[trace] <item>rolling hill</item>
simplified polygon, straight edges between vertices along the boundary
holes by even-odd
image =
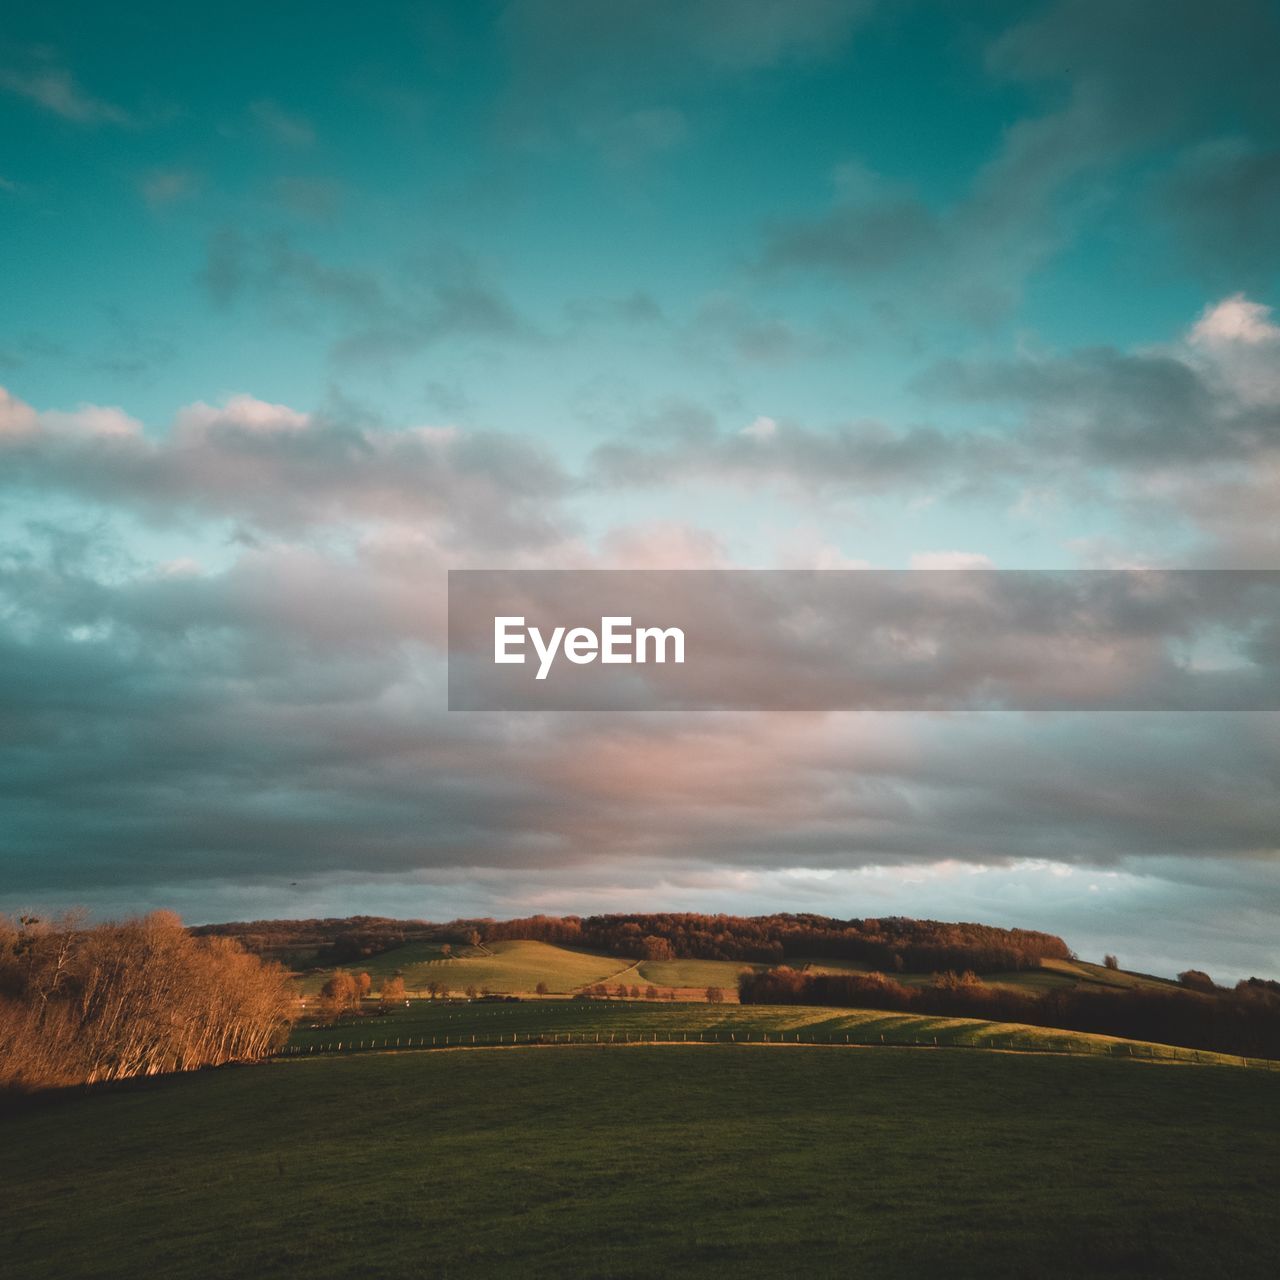
[[[603,982],[611,990],[619,982],[644,989],[651,984],[663,994],[670,991],[683,998],[698,998],[707,987],[720,987],[728,1001],[736,1000],[737,975],[744,968],[759,970],[769,966],[730,960],[636,960],[531,940],[506,940],[477,945],[455,945],[446,952],[439,943],[413,942],[340,967],[369,972],[376,992],[385,977],[402,975],[409,993],[424,993],[433,980],[450,993],[461,994],[471,987],[496,994],[532,994],[540,981],[551,995],[568,995]],[[1172,981],[1080,961],[1047,958],[1034,968],[988,974],[983,980],[990,985],[1035,992],[1084,984],[1123,989],[1151,987],[1177,988]],[[873,966],[854,960],[821,958],[787,960],[789,966],[817,973],[869,973]],[[301,990],[310,995],[317,993],[331,969],[326,967],[300,975]],[[905,985],[924,985],[933,981],[932,971],[894,974]]]

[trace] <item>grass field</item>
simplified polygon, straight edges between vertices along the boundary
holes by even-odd
[[[567,949],[540,941],[497,941],[480,948],[458,947],[459,954],[445,959],[439,947],[431,944],[410,944],[343,967],[370,972],[376,992],[383,978],[402,973],[408,990],[424,990],[430,980],[447,984],[451,990],[460,993],[470,986],[498,993],[532,992],[539,981],[545,982],[550,992],[564,994],[626,972],[628,982],[636,981],[634,964],[627,959]],[[304,992],[318,992],[328,973],[321,971],[301,979]]]
[[[1280,1186],[1280,1075],[1209,1067],[1169,1067],[1092,1059],[900,1050],[634,1047],[386,1054],[294,1061],[183,1076],[71,1097],[0,1119],[0,1256],[15,1277],[229,1277],[566,1276],[866,1276],[1029,1277],[1274,1275],[1274,1209]]]
[[[652,983],[659,987],[693,990],[717,987],[736,996],[738,975],[745,968],[759,970],[769,967],[738,961],[681,959],[668,961],[642,961],[638,967],[641,983]]]
[[[1044,960],[1039,971],[1058,974],[1073,982],[1083,982],[1125,989],[1140,987],[1152,987],[1166,989],[1178,987],[1178,983],[1169,979],[1117,969],[1109,969],[1104,966],[1081,961]]]
[[[415,1001],[386,1015],[346,1018],[334,1026],[300,1023],[289,1044],[296,1051],[343,1051],[390,1047],[420,1048],[462,1044],[488,1045],[528,1043],[530,1039],[563,1039],[574,1044],[598,1036],[603,1044],[639,1038],[668,1042],[696,1035],[749,1042],[782,1038],[869,1045],[914,1045],[1066,1053],[1241,1065],[1241,1058],[1087,1033],[964,1018],[805,1006],[717,1005],[685,1003],[559,1000],[509,1004]]]
[[[447,958],[436,944],[410,944],[343,967],[370,972],[376,992],[383,978],[401,973],[410,992],[422,992],[433,979],[459,994],[471,986],[499,994],[528,994],[543,981],[551,994],[567,994],[597,983],[655,986],[661,990],[673,989],[689,997],[712,986],[720,987],[730,1001],[736,1000],[738,973],[745,967],[757,969],[768,967],[736,961],[684,959],[668,961],[640,961],[565,948],[536,941],[500,941],[477,947],[457,946]],[[1082,983],[1120,987],[1177,986],[1168,980],[1082,962],[1049,960],[1036,969],[986,975],[987,984],[1035,992]],[[855,960],[821,959],[789,961],[791,966],[814,972],[869,972],[871,967]],[[329,971],[316,971],[298,979],[303,992],[317,994]],[[891,975],[908,986],[932,983],[932,973],[903,973]]]

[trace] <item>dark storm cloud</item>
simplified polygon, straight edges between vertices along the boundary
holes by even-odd
[[[7,896],[29,898],[57,888],[107,892],[160,880],[172,885],[325,875],[468,874],[536,867],[542,873],[639,856],[719,872],[790,864],[848,868],[946,858],[988,864],[1036,858],[1120,865],[1152,856],[1265,855],[1274,839],[1278,799],[1268,782],[1280,764],[1274,721],[1263,717],[1108,717],[1106,724],[982,716],[948,723],[893,717],[443,717],[427,643],[430,626],[378,603],[379,589],[330,567],[325,583],[303,582],[291,593],[286,558],[195,584],[127,581],[109,587],[66,564],[5,571],[2,674],[8,766],[3,779]],[[255,572],[277,583],[272,596],[252,584]]]
[[[371,538],[344,556],[284,544],[242,551],[224,571],[138,566],[100,529],[33,528],[0,550],[0,699],[6,768],[0,779],[7,906],[71,898],[123,902],[163,884],[173,901],[218,901],[294,879],[317,884],[415,877],[442,886],[525,879],[632,883],[641,864],[648,878],[696,879],[707,895],[731,893],[741,873],[774,875],[778,866],[850,869],[940,861],[1011,867],[1028,859],[1122,867],[1180,858],[1273,858],[1280,797],[1271,781],[1280,769],[1280,733],[1272,716],[892,716],[876,715],[443,715],[442,596],[434,589],[446,561],[428,541]]]

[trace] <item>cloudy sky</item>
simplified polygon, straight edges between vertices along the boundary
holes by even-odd
[[[0,47],[0,909],[176,907],[190,920],[367,912],[433,917],[643,908],[929,915],[1055,930],[1089,957],[1108,949],[1134,967],[1280,976],[1280,717],[1277,713],[655,714],[448,713],[445,708],[445,575],[448,568],[1280,567],[1280,18],[1269,0],[1066,0],[959,4],[913,0],[519,0],[433,4],[176,6],[137,0],[121,8],[58,2],[13,9]]]

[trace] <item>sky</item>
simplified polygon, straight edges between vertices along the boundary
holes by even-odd
[[[52,3],[8,14],[0,54],[0,910],[175,908],[190,921],[371,912],[421,918],[648,909],[931,916],[1060,931],[1082,955],[1166,973],[1194,964],[1222,980],[1280,974],[1280,717],[1275,713],[448,713],[445,695],[445,583],[448,568],[1280,568],[1280,11],[1265,0],[1006,3],[911,0],[507,0],[353,6]]]

